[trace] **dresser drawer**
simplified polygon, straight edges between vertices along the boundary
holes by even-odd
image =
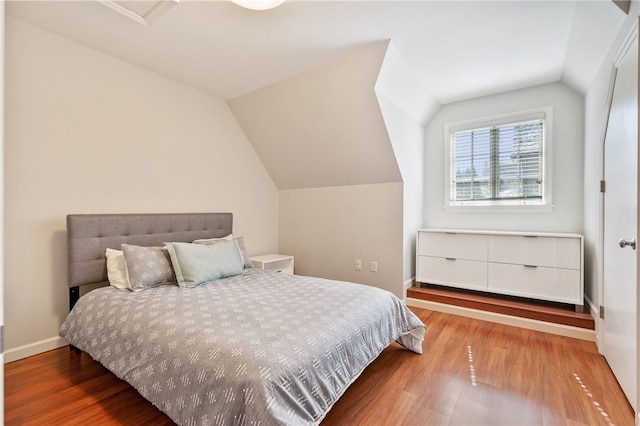
[[[521,265],[496,263],[488,263],[488,291],[517,296],[536,298],[579,305],[583,305],[580,271],[571,269],[540,267],[529,267]]]
[[[419,232],[417,245],[418,255],[423,256],[446,257],[450,258],[483,261],[487,261],[487,235],[466,234],[460,233],[432,232]]]
[[[488,240],[488,261],[493,262],[563,268],[577,270],[581,268],[581,252],[580,248],[581,240],[577,238],[553,237],[536,236],[532,237],[524,236],[498,235],[489,235]]]
[[[485,262],[442,258],[440,257],[418,256],[418,275],[415,281],[432,284],[452,286],[462,288],[483,290],[487,290],[487,263]]]

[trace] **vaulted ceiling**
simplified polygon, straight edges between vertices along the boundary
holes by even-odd
[[[421,1],[325,1],[289,0],[274,10],[256,11],[244,9],[227,0],[207,1],[183,0],[144,27],[95,1],[7,1],[7,14],[106,53],[226,99],[237,97],[356,52],[360,46],[383,40],[391,40],[430,93],[441,104],[559,80],[581,92],[587,89],[625,14],[609,0]]]
[[[227,0],[153,0],[144,3],[126,0],[87,0],[65,1],[7,1],[7,14],[77,42],[225,99],[278,188],[290,189],[403,181],[377,94],[399,106],[418,123],[425,123],[442,104],[558,81],[584,94],[626,16],[611,0],[515,0],[511,1],[391,0],[289,0],[275,9],[263,11],[247,10]],[[148,5],[158,2],[170,5],[159,14]],[[134,19],[117,12],[121,5],[130,8]]]

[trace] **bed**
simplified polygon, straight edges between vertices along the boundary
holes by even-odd
[[[86,352],[135,389],[179,425],[318,425],[336,401],[369,364],[393,341],[421,355],[425,326],[399,299],[387,291],[364,285],[295,275],[252,268],[240,237],[231,237],[233,216],[229,213],[199,213],[195,214],[135,214],[71,215],[67,216],[68,270],[71,310],[59,332],[73,347]],[[153,256],[171,260],[177,284],[168,280],[133,290],[117,288],[110,284],[106,256],[107,249],[123,251],[132,286],[143,275],[148,280],[160,279],[147,271],[142,275],[132,259],[137,255],[143,270],[151,266]],[[80,286],[106,284],[81,296]],[[215,275],[231,265],[235,273]],[[239,274],[236,254],[243,263]],[[216,279],[208,280],[211,268]]]

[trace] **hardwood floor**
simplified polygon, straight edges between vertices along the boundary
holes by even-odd
[[[346,425],[634,425],[634,414],[604,359],[597,351],[595,343],[416,308],[411,308],[427,325],[423,355],[417,355],[393,344],[384,351],[349,388],[324,419],[322,426]],[[5,425],[85,425],[168,425],[173,423],[131,388],[85,354],[78,355],[64,348],[5,365]]]
[[[588,329],[595,330],[595,321],[589,312],[580,313],[575,311],[574,305],[572,305],[521,298],[510,296],[486,293],[449,287],[430,285],[423,285],[422,287],[414,286],[407,290],[407,296],[413,298],[441,303],[524,318]]]

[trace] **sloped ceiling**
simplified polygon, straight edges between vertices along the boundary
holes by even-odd
[[[387,121],[380,108],[380,96],[394,104],[417,123],[430,116],[439,108],[440,104],[416,82],[416,77],[391,40],[362,47],[357,53],[242,96],[229,100],[228,104],[250,140],[279,189],[292,189],[397,182],[402,181],[402,172],[397,150],[409,141],[391,141]],[[415,159],[415,152],[409,156]]]
[[[276,9],[265,11],[246,10],[228,1],[183,0],[145,28],[94,1],[84,0],[50,1],[6,1],[6,15],[34,24],[75,41],[226,99],[237,97],[356,52],[359,47],[376,41],[391,40],[438,102],[445,103],[561,80],[581,92],[585,91],[625,15],[611,0],[573,0],[551,1],[526,0],[498,1],[473,0],[469,1],[398,0],[364,1],[289,0]]]
[[[205,1],[183,0],[145,28],[93,1],[7,1],[7,14],[111,55],[226,99],[278,188],[285,189],[395,182],[402,179],[373,87],[406,110],[416,121],[426,123],[438,105],[556,81],[560,81],[584,94],[626,15],[609,0],[419,1],[323,1],[289,0],[275,10],[248,11],[228,1]],[[402,75],[411,75],[411,84],[378,77],[399,74],[388,70],[401,63]],[[393,42],[393,58],[402,58],[386,68],[382,66],[389,41]]]
[[[358,53],[234,99],[227,102],[279,189],[288,189],[365,184],[401,181],[401,177],[376,99],[374,89],[389,42],[378,42],[364,48]]]

